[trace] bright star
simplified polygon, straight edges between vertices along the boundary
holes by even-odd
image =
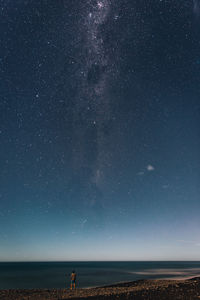
[[[103,6],[104,6],[102,2],[99,1],[97,4],[99,8],[103,8]]]

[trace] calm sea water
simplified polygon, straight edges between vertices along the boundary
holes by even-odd
[[[72,270],[75,270],[77,274],[77,286],[82,288],[84,287],[101,286],[124,281],[132,281],[142,279],[165,278],[185,278],[189,277],[200,276],[200,262],[31,262],[23,263],[0,263],[0,289],[9,289],[24,288],[28,289],[35,288],[60,288],[69,287],[70,281],[70,274]]]

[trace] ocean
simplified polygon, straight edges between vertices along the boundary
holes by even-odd
[[[70,275],[73,269],[77,274],[77,287],[82,288],[107,285],[120,282],[132,281],[142,279],[170,278],[186,278],[200,276],[200,262],[175,261],[171,262],[154,262],[149,262],[12,262],[0,263],[0,289],[22,289],[45,288],[49,289],[54,288],[62,288],[69,287],[70,283]]]

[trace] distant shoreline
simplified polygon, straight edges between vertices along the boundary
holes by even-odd
[[[165,280],[161,279],[153,280],[141,280],[129,282],[125,282],[111,285],[107,286],[99,287],[77,289],[72,291],[69,289],[30,289],[0,290],[0,300],[22,300],[20,299],[34,300],[38,299],[42,300],[46,299],[51,300],[72,299],[87,300],[85,299],[96,300],[111,300],[115,299],[122,300],[144,300],[148,299],[159,300],[191,299],[196,299],[200,297],[200,277],[195,277],[191,279],[173,280]]]

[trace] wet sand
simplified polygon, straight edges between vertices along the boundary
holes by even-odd
[[[92,300],[112,300],[116,299],[121,300],[172,300],[180,299],[185,300],[195,300],[200,299],[200,277],[184,280],[142,280],[131,282],[118,284],[110,286],[93,288],[83,289],[78,289],[71,291],[68,289],[50,289],[14,290],[0,290],[0,300],[48,300],[74,299],[83,300],[89,299]]]

